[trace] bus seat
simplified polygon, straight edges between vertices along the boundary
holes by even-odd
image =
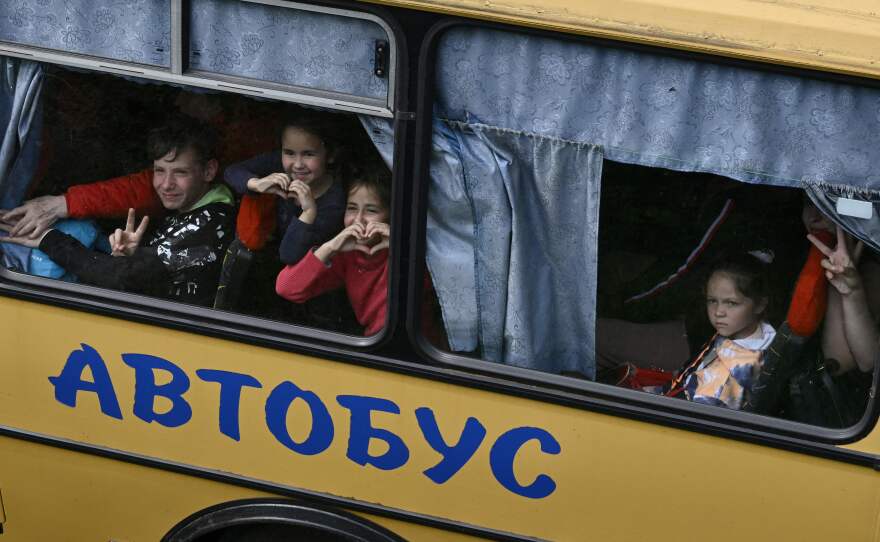
[[[229,310],[236,307],[241,294],[242,286],[247,275],[253,259],[253,253],[237,236],[227,248],[222,265],[219,281],[214,303],[214,309]]]
[[[824,256],[818,248],[811,245],[805,262],[795,284],[785,320],[778,330],[776,336],[765,353],[763,367],[753,388],[752,397],[743,408],[756,413],[776,415],[784,386],[792,376],[795,362],[800,359],[804,346],[808,339],[816,333],[824,317],[827,306],[827,292],[828,286],[821,263]],[[831,243],[831,234],[827,232],[812,232],[825,243]]]

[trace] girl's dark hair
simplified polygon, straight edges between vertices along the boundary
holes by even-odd
[[[305,109],[300,109],[290,113],[282,121],[279,136],[279,141],[283,140],[284,132],[288,129],[297,129],[313,135],[322,141],[327,152],[327,158],[333,162],[327,164],[327,169],[338,177],[345,178],[350,174],[346,166],[349,162],[348,147],[343,138],[352,131],[351,120],[343,115],[316,111]]]
[[[391,191],[391,173],[382,161],[372,161],[353,168],[352,175],[345,183],[346,194],[350,194],[355,188],[365,187],[375,192],[378,196],[385,209],[390,211]]]
[[[717,259],[710,268],[706,278],[706,286],[714,273],[719,272],[727,274],[733,279],[736,289],[746,297],[758,303],[763,300],[767,300],[767,305],[761,313],[762,318],[767,314],[770,304],[770,291],[768,273],[769,264],[762,261],[757,257],[748,253],[738,253],[723,256]]]

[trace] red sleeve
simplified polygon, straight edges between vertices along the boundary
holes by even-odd
[[[803,337],[810,337],[815,333],[824,318],[827,307],[827,293],[828,283],[825,277],[825,272],[821,265],[824,256],[817,247],[811,245],[809,251],[807,260],[800,273],[796,283],[786,318],[790,328],[796,335]],[[828,245],[834,244],[834,238],[829,232],[821,231],[811,232],[824,243]]]
[[[155,215],[164,213],[162,205],[152,186],[153,169],[146,169],[136,173],[92,183],[70,187],[65,194],[69,218],[113,218],[126,216],[128,209],[133,207],[139,216],[146,214]]]
[[[336,264],[341,263],[338,258],[334,258],[332,265],[328,267],[315,256],[311,249],[297,264],[285,266],[279,274],[276,280],[276,291],[279,296],[296,303],[302,303],[323,293],[343,286],[344,282],[342,274]]]
[[[236,232],[239,238],[248,249],[255,251],[263,248],[275,230],[276,222],[276,196],[272,194],[245,194],[241,200],[237,217]]]

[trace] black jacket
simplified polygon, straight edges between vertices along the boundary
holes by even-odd
[[[74,238],[56,230],[48,231],[38,247],[56,263],[76,275],[84,283],[124,291],[149,295],[197,305],[212,306],[225,249],[233,237],[234,225],[234,208],[226,203],[214,202],[187,212],[166,216],[147,240],[131,257],[116,257],[86,248]]]

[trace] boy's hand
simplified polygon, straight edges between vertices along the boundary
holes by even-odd
[[[43,196],[32,199],[13,209],[6,211],[0,210],[0,221],[15,226],[10,230],[3,230],[9,232],[11,237],[29,236],[34,238],[41,237],[57,220],[68,217],[68,211],[65,197],[61,195],[56,196]]]
[[[365,238],[361,241],[364,245],[369,247],[367,254],[372,255],[380,251],[389,247],[390,237],[390,228],[388,224],[379,222],[372,222],[367,224],[365,231]]]
[[[149,222],[149,216],[144,216],[136,229],[134,228],[135,218],[135,210],[130,208],[128,214],[125,230],[117,228],[114,233],[109,236],[109,241],[112,256],[131,256],[139,245]]]
[[[848,295],[862,288],[861,278],[856,267],[864,249],[864,244],[860,241],[856,242],[849,236],[844,233],[840,226],[837,226],[837,244],[833,250],[812,234],[806,236],[826,258],[820,263],[825,270],[826,277],[831,285],[842,295]]]
[[[269,193],[283,198],[287,198],[290,179],[286,173],[273,173],[261,178],[252,178],[247,181],[247,188],[253,192],[262,193]]]
[[[14,228],[13,225],[2,222],[0,222],[0,230],[10,233],[9,236],[0,237],[0,243],[12,243],[31,248],[38,248],[40,243],[45,235],[48,233],[49,229],[43,231],[35,237],[24,235],[12,235],[11,233]]]

